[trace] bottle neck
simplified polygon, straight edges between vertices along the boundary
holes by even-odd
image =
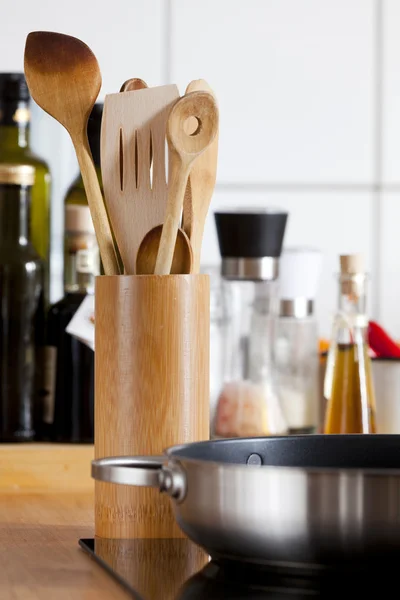
[[[29,241],[29,221],[30,187],[16,185],[0,184],[0,232],[1,243],[6,244],[13,244],[21,246],[26,246]]]
[[[362,273],[353,275],[340,275],[339,280],[338,312],[335,326],[336,334],[336,342],[344,344],[365,343],[368,321],[366,310],[366,303],[367,299],[366,288],[367,278],[365,274]]]
[[[95,277],[99,274],[100,268],[100,257],[96,237],[94,231],[88,229],[92,224],[89,207],[85,206],[67,205],[65,216],[66,229],[65,234],[64,277],[64,288],[66,293],[94,294]],[[87,224],[88,225],[86,232],[84,228]]]
[[[349,316],[354,316],[358,315],[362,316],[366,314],[366,302],[367,298],[366,291],[366,276],[363,274],[357,274],[353,275],[341,275],[339,278],[339,291],[338,306],[340,312]]]
[[[0,103],[0,147],[4,150],[12,151],[18,149],[29,148],[30,138],[30,112],[28,102],[19,102]]]

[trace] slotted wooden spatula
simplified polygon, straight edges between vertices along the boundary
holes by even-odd
[[[127,275],[134,274],[137,253],[140,243],[149,230],[163,223],[168,195],[166,176],[165,151],[166,125],[171,108],[179,97],[179,91],[175,84],[106,95],[104,103],[101,132],[101,165],[105,198],[111,222]]]

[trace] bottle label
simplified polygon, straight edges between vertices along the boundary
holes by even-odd
[[[52,346],[46,346],[44,349],[44,389],[43,414],[43,421],[47,424],[51,425],[54,420],[55,394],[56,382],[57,354],[57,348]]]
[[[76,269],[77,273],[86,274],[91,274],[95,276],[99,274],[99,253],[97,247],[92,247],[94,248],[81,249],[76,252]]]
[[[95,345],[94,304],[94,295],[87,295],[80,305],[66,328],[66,332],[73,336],[86,345],[94,351]]]

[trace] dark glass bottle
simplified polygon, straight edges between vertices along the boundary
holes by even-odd
[[[67,326],[87,294],[94,294],[94,279],[100,270],[100,258],[92,220],[81,175],[79,173],[68,189],[65,199],[64,281],[65,297],[51,307],[48,313],[47,328],[47,350],[48,364],[53,364],[52,371],[53,377],[48,382],[43,421],[44,437],[53,441],[77,443],[94,443],[94,351],[65,331]],[[95,104],[88,122],[88,137],[99,180],[101,185],[100,158],[100,140],[101,120],[103,104]]]
[[[46,399],[43,419],[44,423],[44,437],[56,442],[93,443],[94,439],[94,353],[92,349],[65,331],[67,326],[87,294],[93,294],[95,276],[99,274],[100,261],[98,247],[88,206],[77,205],[65,213],[65,270],[66,274],[64,298],[50,308],[47,321],[47,350],[52,359],[54,378],[50,385]]]
[[[35,173],[35,180],[31,192],[31,201],[29,230],[30,238],[35,249],[43,260],[44,274],[44,298],[47,305],[49,297],[50,240],[50,206],[51,180],[49,168],[46,162],[32,152],[29,139],[30,127],[30,96],[24,74],[16,71],[16,73],[0,73],[0,163],[8,163],[30,165],[34,167]]]
[[[25,165],[0,164],[0,405],[0,442],[28,441],[34,439],[35,397],[35,367],[36,341],[42,334],[43,320],[40,314],[43,310],[43,265],[29,238],[29,214],[30,190],[34,181],[35,171],[33,167]]]

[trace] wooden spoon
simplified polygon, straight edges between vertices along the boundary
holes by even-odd
[[[144,238],[139,248],[136,261],[136,274],[153,274],[154,272],[163,225],[160,225],[150,230]],[[192,248],[190,242],[185,233],[182,229],[178,229],[178,233],[176,241],[170,274],[189,274],[192,272],[193,258]]]
[[[146,83],[142,79],[138,78],[132,78],[127,80],[121,85],[120,92],[132,91],[142,89],[144,89],[148,87]]]
[[[170,174],[168,184],[168,198],[164,223],[162,228],[157,257],[154,273],[160,275],[170,274],[181,216],[185,190],[191,166],[195,160],[209,145],[213,140],[218,129],[218,110],[215,100],[209,93],[199,92],[193,92],[184,96],[177,101],[171,111],[167,125],[167,138],[169,150],[169,156]],[[197,130],[190,134],[185,131],[185,122],[192,117],[196,117],[198,125]],[[183,259],[184,263],[191,253],[190,242],[182,249],[188,256]],[[154,251],[149,244],[147,252]],[[155,240],[155,235],[148,239]]]
[[[189,176],[184,198],[182,227],[189,238],[192,246],[194,263],[193,264],[193,273],[199,272],[200,267],[201,249],[205,223],[214,189],[217,171],[218,143],[219,134],[217,132],[213,140],[208,147],[197,159],[193,165]],[[204,91],[210,93],[215,98],[214,92],[204,79],[199,79],[190,82],[186,89],[186,94],[196,91]],[[189,127],[188,133],[192,133],[196,125],[190,122],[186,125]]]
[[[40,107],[63,125],[70,135],[75,149],[93,221],[105,274],[111,275],[120,273],[117,255],[111,229],[87,138],[87,122],[101,87],[101,75],[97,61],[89,47],[77,38],[58,33],[37,31],[29,34],[26,41],[24,61],[25,76],[32,97]]]

